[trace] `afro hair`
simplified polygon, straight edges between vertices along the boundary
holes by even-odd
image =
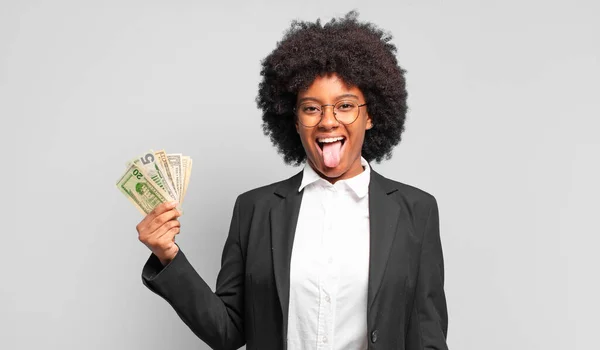
[[[335,73],[347,84],[358,87],[363,93],[368,104],[367,108],[373,122],[373,127],[366,134],[362,149],[362,155],[367,161],[389,159],[393,149],[401,140],[407,109],[407,94],[404,74],[405,70],[399,67],[396,57],[396,47],[391,42],[392,36],[371,23],[358,21],[358,13],[352,10],[342,18],[333,19],[322,26],[319,18],[314,23],[295,20],[275,48],[262,62],[261,74],[262,78],[256,100],[258,106],[262,111],[263,130],[283,157],[286,164],[299,165],[305,161],[306,155],[299,136],[296,131],[294,110],[298,92],[308,88],[316,77]]]

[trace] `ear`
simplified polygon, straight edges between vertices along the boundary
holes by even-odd
[[[371,118],[370,115],[367,115],[366,127],[365,130],[369,130],[373,127],[373,123]]]
[[[298,134],[299,134],[299,128],[298,121],[295,121],[295,127]]]

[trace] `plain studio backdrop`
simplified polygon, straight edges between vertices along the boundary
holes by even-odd
[[[143,218],[114,186],[129,159],[151,148],[188,154],[195,160],[178,242],[200,275],[214,288],[235,198],[244,191],[289,177],[302,169],[285,165],[262,131],[260,113],[255,104],[261,60],[271,52],[293,19],[327,21],[357,8],[361,18],[392,32],[400,65],[406,69],[410,109],[403,138],[392,159],[372,166],[383,175],[418,187],[436,196],[439,204],[449,312],[448,346],[456,350],[550,349],[555,350],[599,349],[600,303],[599,260],[600,97],[600,4],[596,1],[233,1],[6,1],[0,1],[0,125],[3,156],[1,179],[3,193],[0,246],[0,349],[208,349],[175,314],[170,305],[142,285],[140,273],[150,251],[138,240],[135,226]]]

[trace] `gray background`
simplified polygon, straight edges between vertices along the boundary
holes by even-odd
[[[261,130],[260,114],[255,105],[261,59],[271,51],[292,19],[326,20],[357,8],[363,18],[393,32],[401,65],[407,70],[410,109],[403,141],[390,161],[372,165],[382,174],[433,193],[439,201],[450,320],[448,343],[452,349],[474,350],[539,349],[597,349],[600,306],[598,197],[600,193],[599,80],[600,7],[597,1],[350,1],[245,2],[155,1],[0,1],[0,102],[3,192],[0,249],[0,349],[206,349],[164,301],[141,285],[140,271],[150,252],[137,239],[136,225],[142,217],[114,186],[127,160],[150,148],[189,154],[195,162],[178,241],[201,276],[214,286],[235,197],[243,191],[288,177],[301,169],[285,166]]]

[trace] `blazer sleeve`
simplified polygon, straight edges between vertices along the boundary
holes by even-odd
[[[447,308],[444,287],[444,267],[439,228],[439,215],[437,201],[433,198],[424,230],[420,258],[420,262],[413,308],[411,313],[407,331],[406,350],[448,350],[446,341],[448,322]]]
[[[144,266],[142,273],[142,280],[144,285],[167,301],[193,333],[213,349],[237,349],[246,344],[244,329],[244,273],[245,267],[239,240],[240,229],[239,224],[240,208],[238,196],[235,206],[228,236],[224,246],[221,263],[221,268],[217,278],[216,292],[213,293],[211,289],[191,265],[181,249],[170,263],[163,267],[157,257],[153,253]]]

